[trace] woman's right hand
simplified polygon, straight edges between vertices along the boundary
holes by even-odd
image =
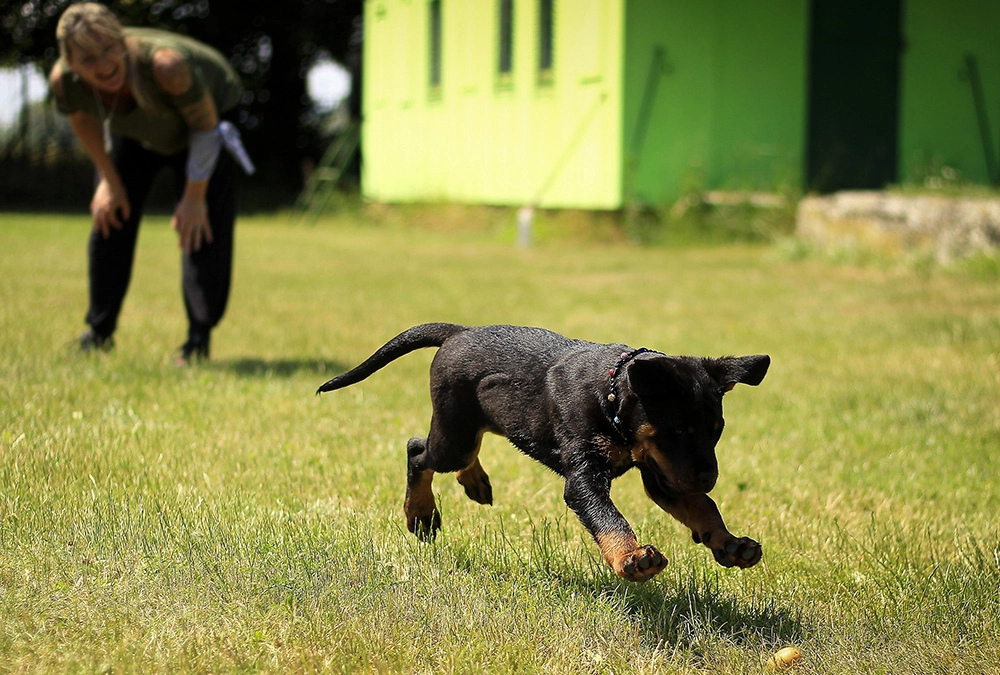
[[[130,205],[123,186],[114,187],[106,178],[102,178],[99,182],[94,194],[90,207],[93,219],[94,228],[106,239],[110,234],[111,228],[120,229],[130,215]]]

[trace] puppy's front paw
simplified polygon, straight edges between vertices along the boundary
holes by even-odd
[[[725,567],[733,567],[748,568],[758,563],[762,556],[762,549],[760,544],[754,540],[746,537],[731,537],[718,548],[711,546],[714,557],[719,564]]]
[[[622,554],[612,564],[614,571],[621,577],[631,581],[644,582],[656,575],[666,567],[668,561],[656,548],[650,545],[640,547],[633,551]]]

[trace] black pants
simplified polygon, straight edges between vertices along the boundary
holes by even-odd
[[[99,336],[108,337],[116,330],[118,317],[130,282],[139,227],[145,203],[156,174],[167,167],[173,172],[178,200],[182,194],[186,181],[187,150],[167,157],[144,148],[136,141],[126,138],[115,138],[113,158],[126,190],[131,209],[130,216],[121,229],[112,228],[107,238],[95,230],[91,233],[88,253],[90,294],[86,322]],[[221,319],[226,309],[230,288],[236,208],[236,163],[226,150],[222,149],[210,180],[206,199],[213,242],[182,256],[182,289],[189,326],[189,337],[206,337]]]

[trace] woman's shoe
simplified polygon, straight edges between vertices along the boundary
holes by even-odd
[[[180,347],[178,356],[175,365],[180,366],[187,366],[193,363],[208,360],[209,356],[209,341],[207,337],[200,337],[196,338],[190,338]]]
[[[80,353],[89,354],[99,352],[110,352],[114,347],[114,341],[112,336],[102,336],[98,334],[92,329],[89,329],[78,337],[78,345]]]

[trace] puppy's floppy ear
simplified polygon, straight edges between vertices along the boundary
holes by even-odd
[[[739,383],[755,386],[760,384],[767,372],[770,364],[770,357],[766,355],[751,355],[740,357],[725,357],[718,359],[703,359],[704,366],[709,375],[719,384],[722,391],[726,392],[730,391]]]
[[[662,398],[676,394],[681,387],[678,374],[672,361],[666,357],[660,356],[655,358],[638,359],[629,364],[627,374],[629,384],[633,392],[641,398]]]

